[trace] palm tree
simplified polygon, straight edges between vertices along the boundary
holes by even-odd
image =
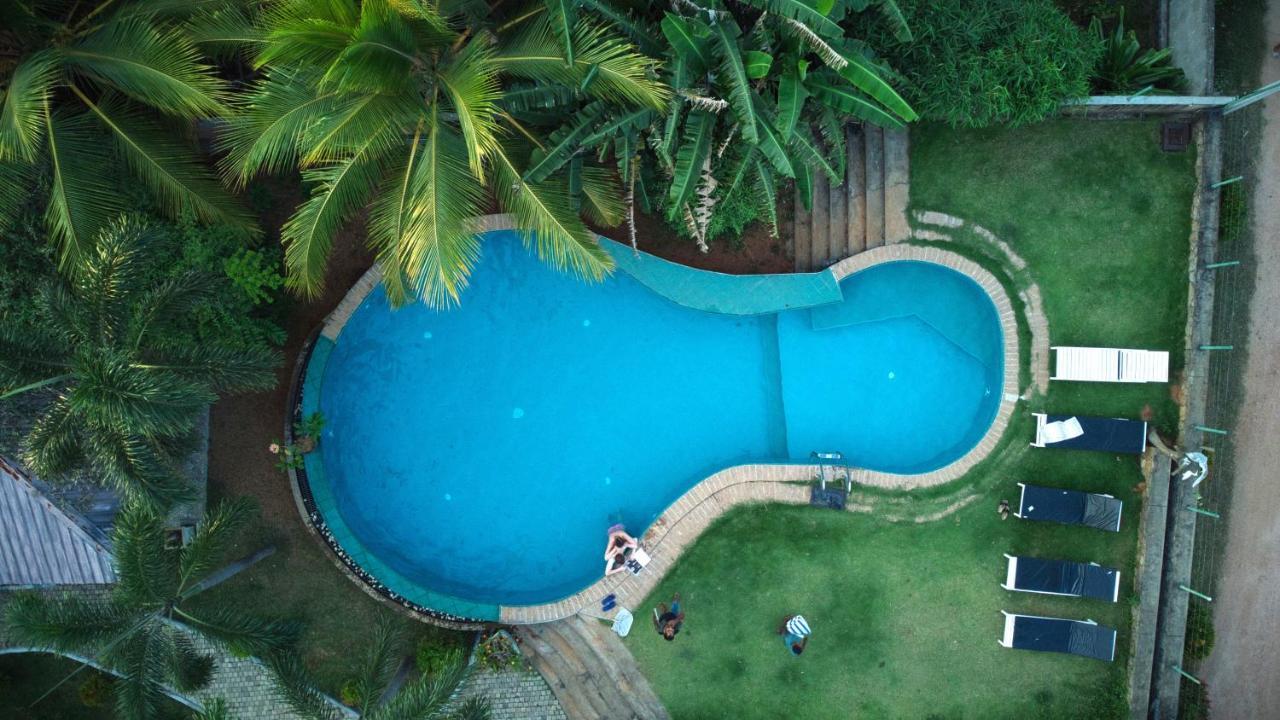
[[[445,717],[443,709],[468,672],[467,666],[456,657],[447,662],[442,670],[432,676],[423,675],[401,686],[402,675],[399,671],[405,652],[403,633],[393,621],[384,616],[379,621],[352,687],[354,698],[353,708],[361,720],[432,720]],[[272,658],[272,667],[279,689],[290,706],[301,716],[310,720],[344,720],[344,716],[314,684],[296,654],[280,654]],[[484,698],[473,697],[464,702],[448,717],[452,720],[489,720],[489,703]]]
[[[603,116],[627,107],[662,108],[668,94],[656,79],[655,62],[603,28],[581,22],[573,27],[575,53],[567,59],[547,18],[513,23],[525,10],[509,10],[501,3],[431,3],[409,0],[283,0],[263,13],[257,33],[264,38],[255,60],[263,75],[250,94],[245,114],[232,119],[221,144],[227,154],[222,167],[228,180],[241,185],[258,173],[300,167],[311,195],[282,229],[290,287],[310,297],[321,291],[327,255],[337,229],[369,205],[368,240],[376,251],[389,295],[398,302],[416,296],[437,307],[456,302],[481,251],[470,220],[493,202],[512,214],[543,260],[596,280],[612,269],[611,259],[582,221],[580,213],[604,225],[622,220],[617,184],[608,169],[583,160],[553,169],[543,161],[582,140],[566,130],[573,113]]]
[[[151,232],[142,222],[125,218],[110,224],[80,258],[80,270],[69,279],[55,279],[40,298],[41,327],[21,327],[0,320],[0,400],[44,388],[58,391],[24,441],[24,460],[37,473],[51,480],[83,467],[94,481],[113,486],[127,498],[164,507],[189,492],[178,466],[199,413],[223,391],[266,388],[274,385],[278,355],[262,348],[227,348],[181,341],[185,334],[170,331],[191,320],[192,311],[208,299],[215,288],[206,275],[190,274],[164,282],[150,281],[144,261]]]
[[[253,223],[204,168],[185,140],[195,119],[221,116],[228,111],[227,87],[202,60],[192,34],[210,35],[209,25],[223,20],[222,2],[176,2],[172,0],[45,0],[0,2],[0,176],[0,224],[13,219],[42,176],[47,174],[46,223],[51,236],[59,245],[63,268],[77,267],[80,257],[91,251],[95,234],[124,208],[125,198],[112,184],[110,168],[113,151],[169,213],[191,212],[204,221],[223,223],[249,231]]]
[[[235,653],[272,654],[291,646],[298,628],[291,622],[259,619],[223,605],[199,613],[188,608],[190,599],[272,554],[272,547],[215,572],[210,572],[230,545],[234,531],[253,515],[253,505],[243,500],[223,504],[205,516],[190,543],[178,550],[167,547],[164,518],[148,505],[127,505],[117,518],[112,540],[119,581],[107,597],[72,592],[59,595],[28,591],[15,594],[8,603],[6,620],[13,637],[21,642],[95,658],[120,676],[115,692],[117,714],[123,718],[153,718],[164,699],[166,685],[187,693],[208,684],[214,660],[196,650],[189,633],[194,633]]]

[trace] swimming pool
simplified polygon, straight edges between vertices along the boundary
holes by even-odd
[[[1004,379],[1003,329],[989,295],[971,279],[942,265],[913,261],[879,264],[836,283],[829,274],[742,279],[690,270],[610,245],[622,269],[602,284],[588,284],[545,267],[510,232],[491,233],[461,306],[441,313],[417,304],[391,311],[380,288],[372,291],[348,319],[337,342],[320,341],[312,353],[303,392],[304,412],[319,409],[328,420],[319,451],[307,456],[307,473],[318,510],[340,546],[377,580],[413,602],[469,617],[490,617],[497,605],[531,605],[566,597],[601,577],[604,528],[622,521],[637,535],[687,488],[721,468],[744,462],[805,462],[813,451],[839,451],[855,466],[895,473],[921,473],[945,466],[965,454],[981,439],[996,413]]]

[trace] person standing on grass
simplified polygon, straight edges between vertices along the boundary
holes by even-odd
[[[777,631],[778,635],[783,635],[784,643],[794,656],[799,656],[805,649],[811,630],[806,620],[800,614],[786,616]]]
[[[672,641],[681,628],[685,616],[680,607],[680,595],[677,591],[673,596],[670,608],[665,604],[660,604],[658,608],[654,608],[653,617],[655,629],[668,641]]]

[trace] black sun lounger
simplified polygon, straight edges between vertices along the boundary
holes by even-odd
[[[1021,495],[1016,516],[1022,519],[1057,522],[1065,524],[1083,525],[1107,531],[1119,532],[1123,502],[1109,495],[1045,487],[1020,483]]]
[[[1006,580],[1002,586],[1007,590],[1074,597],[1081,597],[1116,602],[1118,598],[1120,572],[1114,569],[1095,564],[1005,555],[1008,562]]]
[[[1147,422],[1138,420],[1033,413],[1037,423],[1035,440],[1031,446],[1061,449],[1070,449],[1135,454],[1142,454],[1146,448]],[[1078,435],[1054,423],[1070,423],[1070,430],[1082,431]]]
[[[1005,617],[1004,635],[998,643],[1008,648],[1072,654],[1110,662],[1114,660],[1116,629],[1098,625],[1093,620],[1084,621],[1013,614],[1001,610]]]

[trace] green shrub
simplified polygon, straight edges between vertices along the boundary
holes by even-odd
[[[415,666],[422,675],[433,676],[458,659],[461,649],[456,643],[449,642],[440,637],[428,636],[420,640],[415,653]]]
[[[1188,610],[1184,651],[1184,663],[1205,658],[1212,652],[1215,640],[1215,634],[1211,608],[1206,604],[1191,600]]]
[[[356,706],[360,701],[359,681],[353,678],[343,683],[339,691],[339,700],[345,705],[352,707]]]
[[[1122,7],[1116,25],[1110,33],[1104,33],[1102,19],[1095,16],[1090,23],[1090,30],[1103,44],[1103,52],[1093,75],[1093,84],[1096,91],[1123,94],[1135,92],[1151,87],[1160,92],[1170,92],[1184,86],[1186,78],[1182,70],[1172,63],[1171,48],[1141,50],[1136,33],[1126,29]]]
[[[1178,716],[1179,720],[1208,720],[1211,716],[1209,695],[1207,686],[1183,679],[1180,688],[1179,709]]]
[[[95,708],[105,707],[112,700],[112,680],[100,672],[90,670],[88,676],[80,685],[78,689],[78,696],[81,703],[86,707]]]
[[[224,260],[223,267],[227,276],[255,305],[274,302],[273,291],[277,290],[284,284],[284,279],[264,253],[246,248],[240,248],[230,257]]]
[[[742,246],[741,237],[746,228],[753,223],[771,215],[760,203],[769,202],[750,192],[735,192],[727,198],[722,198],[716,205],[708,225],[705,238],[708,243],[723,236],[736,250]],[[693,233],[682,219],[672,219],[668,217],[666,222],[674,229],[678,236],[687,239],[693,239]]]
[[[1077,25],[1050,0],[897,0],[915,39],[906,42],[895,37],[881,16],[869,12],[854,17],[857,23],[867,23],[860,36],[877,38],[874,44],[906,81],[899,84],[912,106],[926,119],[942,121],[954,126],[981,127],[999,124],[1018,125],[1036,122],[1054,113],[1063,101],[1089,95],[1089,78],[1102,50],[1101,40]]]

